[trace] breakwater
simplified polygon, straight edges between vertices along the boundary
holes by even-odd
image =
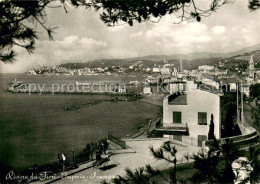
[[[94,102],[88,103],[86,103],[79,105],[68,107],[64,107],[64,110],[67,111],[72,110],[76,110],[82,108],[84,108],[99,104],[105,102],[113,102],[126,101],[130,101],[127,99],[122,99],[112,98],[114,99],[104,100],[98,100]]]
[[[75,110],[88,107],[102,103],[107,102],[129,102],[138,100],[144,97],[141,95],[135,94],[133,95],[127,97],[129,98],[122,98],[124,96],[121,96],[121,98],[117,98],[118,97],[115,98],[104,100],[105,99],[101,100],[95,100],[97,101],[82,104],[73,106],[65,107],[64,108],[65,111]]]
[[[38,95],[45,94],[52,94],[52,95],[56,94],[60,94],[77,95],[106,95],[123,96],[131,96],[138,95],[138,93],[132,92],[91,92],[73,91],[55,91],[47,90],[49,91],[33,90],[13,90],[7,89],[7,92],[14,93],[21,93],[36,94],[40,94]]]

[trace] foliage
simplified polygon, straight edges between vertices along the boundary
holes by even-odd
[[[258,99],[259,101],[260,99],[260,84],[256,83],[258,84],[251,85],[250,88],[251,88],[250,91],[250,95],[253,96],[253,97]]]
[[[215,138],[214,140],[214,146],[210,147],[209,150],[203,150],[203,151],[193,155],[194,163],[195,167],[198,171],[194,174],[192,178],[193,182],[197,183],[198,181],[202,182],[219,183],[233,183],[235,177],[233,172],[232,169],[232,165],[231,165],[235,159],[239,156],[239,152],[237,147],[235,146],[234,146],[233,142],[228,139],[224,140],[224,142],[223,143],[219,143]]]
[[[163,137],[163,133],[157,130],[153,130],[149,132],[148,131],[147,136],[149,138],[154,138]]]
[[[177,150],[174,145],[173,148],[170,144],[170,141],[167,141],[162,145],[160,149],[156,150],[155,151],[153,147],[150,147],[150,151],[151,151],[154,157],[160,160],[164,160],[172,164],[173,164],[173,166],[170,170],[169,172],[170,180],[169,182],[172,184],[173,184],[177,183],[176,168],[177,160],[176,156]],[[165,178],[164,176],[165,180],[168,180]]]
[[[180,21],[177,23],[190,19],[195,19],[199,22],[201,21],[201,17],[206,17],[210,15],[223,5],[231,3],[235,0],[210,0],[209,7],[202,9],[198,8],[198,0],[149,0],[145,1],[135,0],[77,0],[60,0],[53,3],[53,0],[24,1],[18,0],[5,0],[0,2],[0,33],[1,37],[0,42],[0,60],[5,63],[10,63],[14,61],[17,54],[15,51],[15,46],[21,47],[25,49],[30,53],[33,53],[35,49],[35,44],[38,37],[35,30],[29,26],[38,23],[48,34],[50,40],[53,40],[53,31],[58,27],[48,28],[46,25],[46,14],[45,12],[46,8],[56,8],[63,7],[66,13],[68,4],[74,7],[84,6],[87,9],[93,9],[96,11],[100,11],[100,19],[108,26],[120,25],[122,23],[126,23],[131,26],[136,22],[140,23],[145,21],[158,22],[166,15],[173,15]],[[253,11],[259,8],[259,0],[250,0],[249,5],[249,9]]]
[[[253,124],[258,127],[260,127],[260,108],[258,107],[254,108],[251,109],[252,113]]]
[[[207,151],[209,152],[201,151],[196,154],[194,154],[192,158],[194,159],[194,168],[198,169],[197,170],[197,171],[192,177],[192,181],[196,183],[201,182],[210,181],[210,183],[217,183],[217,178],[219,178],[220,177],[217,169],[216,169],[219,162],[219,151],[216,155],[212,150]]]
[[[250,0],[249,3],[249,9],[252,11],[254,11],[260,8],[260,0]]]
[[[251,109],[252,113],[253,124],[258,127],[260,127],[260,108],[259,104],[260,100],[260,84],[255,84],[249,87],[251,88],[250,91],[250,95],[255,98],[256,106],[257,107]]]
[[[249,150],[249,154],[250,152],[249,156],[250,164],[253,166],[253,170],[250,174],[250,183],[256,183],[260,181],[260,161],[259,157],[260,153],[260,148],[250,147]]]
[[[35,42],[37,38],[36,31],[28,26],[24,21],[26,20],[31,23],[37,22],[41,24],[45,28],[49,35],[52,40],[52,29],[47,29],[44,25],[44,19],[43,21],[45,15],[44,11],[47,5],[51,1],[15,1],[8,0],[0,2],[0,33],[1,37],[0,42],[0,60],[6,63],[9,62],[13,62],[16,55],[14,50],[14,46],[19,46],[25,48],[29,53],[33,53],[35,49]]]
[[[255,66],[255,68],[260,68],[260,63],[256,63]]]
[[[228,92],[230,93],[225,93],[224,96],[221,97],[221,124],[222,124],[224,129],[222,133],[222,137],[228,137],[236,135],[234,133],[235,128],[234,121],[234,120],[237,115],[236,112],[237,105],[236,103],[237,99],[236,98],[236,94],[234,93]]]
[[[150,178],[151,178],[156,175],[157,175],[159,171],[153,169],[150,165],[146,165],[145,167],[141,167],[136,169],[137,170],[132,171],[131,169],[127,168],[125,170],[126,173],[125,176],[118,176],[118,177],[113,179],[112,182],[112,183],[117,184],[138,184],[136,183],[149,184],[150,182]],[[108,184],[108,182],[104,181],[103,180],[102,184]]]

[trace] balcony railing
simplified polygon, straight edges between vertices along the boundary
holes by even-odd
[[[160,131],[169,132],[177,132],[188,133],[189,131],[189,129],[187,123],[186,124],[182,124],[175,123],[171,124],[164,124],[164,126],[156,128],[156,130]]]

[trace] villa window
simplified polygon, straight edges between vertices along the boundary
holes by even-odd
[[[182,123],[181,112],[173,112],[173,123]]]
[[[198,112],[198,124],[201,125],[207,125],[207,113],[205,112]]]

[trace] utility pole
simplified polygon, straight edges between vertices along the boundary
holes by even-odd
[[[239,97],[238,93],[239,87],[238,89],[239,82],[236,83],[237,96],[237,124],[239,121],[239,116],[240,118],[239,113],[239,100],[238,96]]]
[[[73,160],[73,167],[75,165],[75,161],[74,150],[74,144],[72,144],[72,148]]]
[[[242,87],[241,96],[241,124],[243,124],[243,95],[244,93],[243,88],[243,84],[241,79],[241,89]]]

